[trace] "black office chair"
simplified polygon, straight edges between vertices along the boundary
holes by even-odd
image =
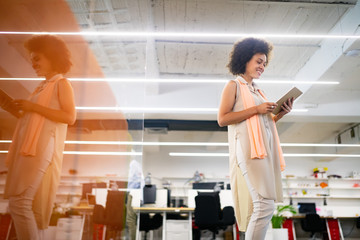
[[[315,239],[315,235],[317,232],[321,232],[322,234],[325,230],[326,232],[326,224],[325,219],[321,219],[319,215],[315,213],[307,213],[304,219],[301,220],[301,226],[303,230],[307,232],[311,232],[311,236],[309,236],[313,239]]]
[[[140,223],[139,230],[141,231],[145,231],[145,235],[144,239],[146,240],[147,238],[147,233],[152,230],[155,230],[162,226],[162,223],[163,219],[162,215],[158,213],[151,217],[149,213],[141,213],[140,216]]]
[[[126,196],[127,192],[123,191],[108,191],[105,209],[102,205],[95,205],[93,212],[93,222],[96,224],[102,224],[107,226],[107,235],[115,238],[118,233],[125,227],[126,213]]]
[[[216,235],[220,229],[225,229],[226,227],[235,223],[234,209],[230,205],[221,210],[220,199],[218,192],[208,192],[210,193],[199,192],[195,199],[195,205],[196,203],[195,212],[195,225],[201,230],[206,229],[210,230],[213,234],[213,239],[216,239]]]

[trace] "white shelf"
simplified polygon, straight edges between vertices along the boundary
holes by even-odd
[[[293,199],[321,199],[330,197],[328,196],[286,196],[288,195],[282,197],[286,198],[290,198],[291,197]]]
[[[340,195],[336,196],[336,195],[334,196],[329,196],[326,198],[333,199],[360,199],[360,196],[356,196]]]
[[[343,180],[348,181],[360,181],[360,178],[329,178],[329,180],[334,181],[345,181]]]
[[[319,187],[285,187],[287,186],[283,187],[283,189],[304,189],[319,190],[325,190],[330,188],[328,187],[323,188]]]
[[[360,199],[360,196],[353,196],[343,195],[340,195],[336,196],[291,196],[292,199],[324,199],[322,198],[331,199]],[[288,195],[282,197],[286,198],[290,198],[290,196],[286,196]]]
[[[282,180],[298,180],[296,181],[304,180],[308,181],[319,180],[325,181],[326,180],[330,180],[327,178],[320,178],[304,177],[297,177],[289,178],[283,177]]]

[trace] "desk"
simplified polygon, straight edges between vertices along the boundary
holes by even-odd
[[[192,212],[194,212],[194,208],[173,208],[169,207],[165,208],[151,207],[134,207],[134,211],[138,213],[137,225],[136,240],[139,240],[140,217],[140,213],[162,213],[163,215],[163,222],[162,239],[166,240],[166,214],[169,213],[188,213],[188,219],[190,228],[189,233],[189,239],[191,240],[192,238]]]
[[[73,206],[69,209],[76,211],[77,211],[83,216],[84,220],[83,227],[84,225],[83,238],[81,239],[91,239],[93,234],[92,223],[91,217],[93,213],[93,210],[94,206],[90,206],[86,204],[81,204],[83,205]]]

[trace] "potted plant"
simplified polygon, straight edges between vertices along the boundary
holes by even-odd
[[[278,205],[271,220],[273,229],[272,231],[273,235],[273,239],[279,240],[282,239],[288,239],[288,229],[282,229],[282,225],[285,220],[286,217],[283,215],[286,213],[296,214],[297,213],[295,207],[291,205]]]
[[[271,220],[273,229],[274,228],[282,228],[282,223],[284,222],[285,218],[284,213],[290,213],[295,214],[297,213],[295,207],[291,205],[278,205]]]

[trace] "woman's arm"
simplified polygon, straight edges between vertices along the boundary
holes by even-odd
[[[58,85],[58,95],[61,109],[59,110],[53,109],[39,105],[40,104],[33,103],[27,100],[14,100],[15,104],[23,111],[34,112],[39,114],[47,118],[52,121],[65,123],[71,125],[75,122],[76,118],[76,112],[75,107],[73,90],[71,85],[69,81],[65,79],[60,79]]]
[[[218,112],[218,118],[217,116],[218,123],[221,127],[241,122],[257,114],[263,114],[268,113],[273,111],[272,106],[276,106],[276,103],[268,102],[259,105],[237,112],[232,112],[233,107],[235,103],[236,93],[236,82],[230,81],[225,87],[222,93],[221,100]]]

